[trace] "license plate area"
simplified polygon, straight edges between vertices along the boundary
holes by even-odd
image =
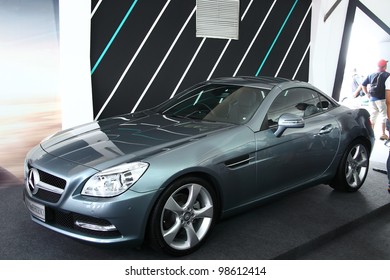
[[[30,200],[26,197],[25,202],[27,207],[32,215],[37,218],[43,221],[45,221],[45,213],[46,215],[45,207],[44,205],[34,202]]]

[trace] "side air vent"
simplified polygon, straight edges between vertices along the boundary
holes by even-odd
[[[238,40],[239,36],[239,9],[240,5],[239,0],[196,0],[197,7],[196,16],[196,37],[201,37],[227,39],[233,39]]]
[[[231,169],[240,167],[244,165],[247,165],[253,158],[248,155],[244,155],[232,159],[225,162],[225,164],[228,168],[232,168]]]

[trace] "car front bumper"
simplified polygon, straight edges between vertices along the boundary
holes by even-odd
[[[24,203],[29,211],[33,221],[45,227],[73,238],[96,243],[107,243],[128,242],[135,246],[141,244],[144,239],[145,230],[150,212],[159,191],[153,191],[145,193],[140,193],[129,190],[119,196],[111,198],[104,198],[88,197],[80,195],[63,195],[59,201],[55,203],[45,201],[31,193],[26,179],[26,185],[23,192],[23,197]]]

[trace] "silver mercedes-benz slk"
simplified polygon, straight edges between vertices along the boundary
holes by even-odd
[[[31,214],[32,220],[46,227],[75,238],[98,243],[128,242],[136,246],[146,240],[152,247],[177,256],[191,253],[202,245],[219,219],[244,210],[289,191],[319,184],[329,184],[333,189],[349,192],[357,191],[364,183],[369,168],[369,158],[374,142],[374,134],[369,121],[369,113],[364,109],[351,109],[344,107],[308,83],[278,78],[260,77],[236,77],[209,80],[196,85],[154,108],[101,120],[60,132],[43,141],[28,153],[25,163],[25,175],[24,202]]]

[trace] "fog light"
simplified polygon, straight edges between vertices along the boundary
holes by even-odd
[[[79,221],[77,221],[76,220],[75,225],[81,228],[87,229],[89,230],[106,232],[111,231],[115,231],[117,230],[115,226],[113,225],[107,225],[105,226],[88,223]]]

